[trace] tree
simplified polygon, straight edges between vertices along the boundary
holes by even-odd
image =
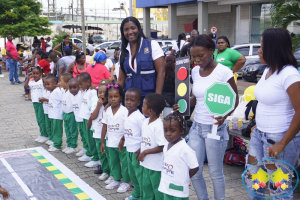
[[[290,23],[300,20],[300,0],[272,0],[271,15],[271,24],[274,28],[275,27],[287,28]],[[300,43],[300,35],[298,35],[292,34],[293,48],[294,51]]]
[[[50,25],[48,17],[41,17],[39,16],[41,12],[42,4],[36,0],[0,0],[0,36],[5,37],[9,34],[15,37],[27,36],[46,35],[50,35],[51,31],[49,28]]]

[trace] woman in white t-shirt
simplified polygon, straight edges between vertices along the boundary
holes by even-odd
[[[187,44],[189,42],[186,42],[186,35],[184,33],[180,33],[178,36],[177,44],[174,44],[171,51],[171,55],[175,55],[176,57],[177,52],[179,52],[179,54],[183,46]]]
[[[205,157],[207,155],[209,171],[210,177],[211,177],[214,189],[214,199],[218,200],[225,199],[225,181],[223,173],[223,160],[229,137],[226,126],[224,122],[226,118],[230,113],[223,117],[216,117],[217,122],[215,123],[219,125],[217,133],[221,139],[219,140],[212,139],[207,137],[211,132],[214,120],[204,104],[204,98],[206,89],[216,82],[224,82],[229,83],[233,90],[237,94],[237,87],[234,80],[232,71],[224,65],[215,62],[213,56],[215,45],[212,39],[207,35],[198,35],[190,42],[191,50],[191,57],[197,65],[192,69],[193,89],[193,95],[190,99],[190,107],[195,106],[195,111],[194,122],[189,133],[189,145],[196,153],[199,166],[199,170],[192,178],[192,182],[196,192],[198,199],[209,199],[205,182],[202,174]],[[174,105],[173,109],[177,110],[180,105]],[[235,107],[237,106],[238,96],[236,94],[236,103]]]
[[[300,103],[300,76],[297,70],[297,61],[293,55],[291,38],[289,33],[286,29],[276,28],[272,28],[264,31],[261,40],[261,47],[258,51],[260,62],[268,65],[256,87],[254,93],[258,101],[256,112],[256,122],[257,126],[254,130],[250,142],[250,146],[248,160],[248,165],[260,160],[272,158],[282,160],[294,167],[299,155],[300,149]],[[289,173],[289,177],[290,181],[286,181],[286,188],[278,188],[283,182],[268,186],[271,194],[277,197],[286,194],[285,199],[293,199],[292,186],[292,175],[294,174]],[[264,188],[254,189],[252,180],[247,177],[244,177],[248,187],[256,196],[250,195],[250,199],[256,199],[259,192],[264,195]],[[277,162],[276,164],[266,164],[264,170],[268,172],[270,178],[279,166]],[[287,164],[283,168],[281,163],[281,168],[284,174],[288,173],[287,169],[292,170]],[[252,166],[251,173],[257,173],[259,167]]]

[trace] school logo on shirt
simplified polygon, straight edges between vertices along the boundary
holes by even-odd
[[[145,48],[144,49],[144,54],[148,54],[149,52],[149,48],[147,47]]]
[[[144,145],[146,148],[147,144],[150,148],[151,146],[151,141],[150,137],[145,138],[147,137],[142,137],[142,140],[141,145]]]
[[[78,110],[79,108],[78,104],[73,104],[73,108],[74,110]]]
[[[108,131],[119,131],[119,126],[121,125],[117,124],[115,125],[108,125]]]
[[[174,168],[172,164],[164,163],[162,168],[162,172],[163,172],[168,175],[170,176],[174,176],[174,173],[173,168]]]
[[[35,85],[31,87],[31,90],[42,90],[42,85]]]
[[[48,107],[50,108],[54,108],[53,107],[52,103],[48,103]]]
[[[67,105],[66,100],[63,100],[62,103],[62,105],[66,107]]]
[[[219,58],[218,57],[217,62],[224,62],[225,60],[225,58]]]
[[[124,134],[126,137],[133,136],[132,130],[130,129],[126,129],[124,130],[125,132]]]
[[[98,121],[98,125],[101,125],[102,123],[102,119],[99,119]]]
[[[85,105],[87,105],[87,99],[82,99],[82,103]]]

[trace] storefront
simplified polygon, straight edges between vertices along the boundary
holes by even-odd
[[[136,6],[145,10],[150,9],[150,7],[168,7],[168,37],[177,39],[178,34],[182,32],[188,33],[186,24],[190,23],[190,26],[194,26],[201,34],[209,34],[212,26],[217,27],[217,36],[226,35],[229,39],[231,44],[254,43],[259,43],[263,30],[270,27],[270,10],[271,4],[269,4],[270,0],[224,0],[204,2],[203,0],[159,0],[152,1],[136,0]],[[144,13],[144,19],[147,17]]]

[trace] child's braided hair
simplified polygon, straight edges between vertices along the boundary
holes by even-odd
[[[171,120],[177,121],[179,125],[180,129],[182,129],[182,134],[184,138],[187,134],[187,124],[184,118],[182,117],[184,116],[180,116],[178,112],[173,112],[171,113],[164,118],[164,121],[168,121],[169,119],[171,125]]]

